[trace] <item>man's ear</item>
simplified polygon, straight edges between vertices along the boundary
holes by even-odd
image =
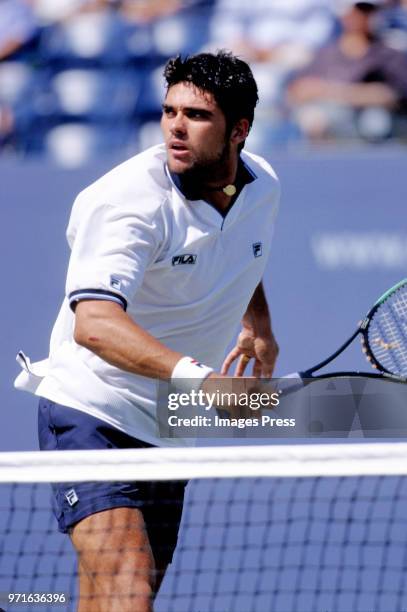
[[[232,130],[231,137],[231,141],[234,143],[239,144],[244,141],[245,141],[248,136],[250,128],[249,122],[246,118],[242,118],[237,121]]]

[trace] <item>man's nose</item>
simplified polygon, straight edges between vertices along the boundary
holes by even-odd
[[[173,118],[170,128],[173,134],[185,134],[186,132],[186,128],[184,114],[183,116],[182,112],[178,112]]]

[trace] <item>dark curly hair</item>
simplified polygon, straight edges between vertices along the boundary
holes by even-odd
[[[247,63],[225,50],[220,50],[217,54],[203,53],[185,57],[178,56],[169,60],[164,68],[164,75],[167,85],[167,91],[172,86],[182,82],[187,82],[191,83],[201,90],[212,93],[219,107],[224,113],[229,131],[235,125],[237,121],[243,118],[247,119],[251,128],[254,117],[254,110],[258,100],[258,89],[251,70]]]

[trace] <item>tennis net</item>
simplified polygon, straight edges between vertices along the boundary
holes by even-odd
[[[0,547],[0,607],[4,610],[76,610],[78,605],[76,558],[69,537],[58,533],[50,502],[50,482],[66,483],[70,491],[78,482],[127,481],[189,481],[186,491],[183,514],[176,551],[155,601],[154,610],[158,612],[400,612],[407,609],[407,443],[325,444],[158,449],[0,453]],[[167,507],[173,502],[169,493]]]

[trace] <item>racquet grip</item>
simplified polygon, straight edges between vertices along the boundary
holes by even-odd
[[[280,378],[279,379],[279,390],[278,388],[279,393],[284,394],[293,392],[297,391],[301,389],[305,386],[304,380],[299,372],[295,372],[286,375]]]

